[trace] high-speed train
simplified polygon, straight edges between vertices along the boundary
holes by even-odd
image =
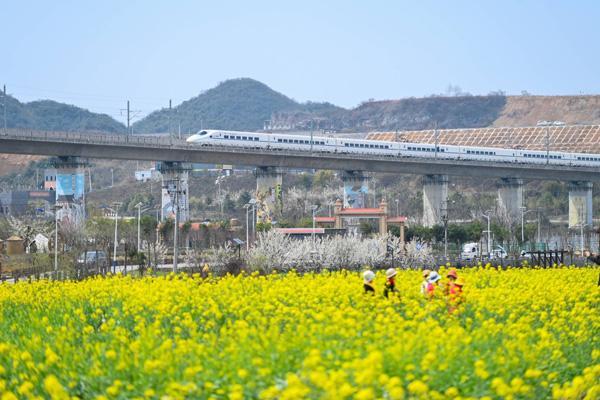
[[[186,139],[188,143],[204,146],[229,146],[241,148],[280,150],[296,150],[323,153],[352,154],[368,154],[392,157],[408,157],[474,160],[514,163],[544,164],[600,167],[600,154],[578,153],[515,149],[507,149],[488,147],[473,147],[449,145],[436,145],[432,144],[356,139],[313,136],[312,141],[310,136],[215,130],[202,130]]]

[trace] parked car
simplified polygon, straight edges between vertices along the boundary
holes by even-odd
[[[491,253],[491,257],[489,258],[496,259],[504,259],[508,257],[508,254],[505,249],[501,246],[495,246],[497,247],[493,249]]]
[[[77,262],[80,264],[89,265],[103,264],[107,263],[108,259],[104,251],[98,251],[92,250],[94,251],[89,251],[81,253],[81,254],[78,258]]]
[[[468,243],[464,244],[462,250],[461,254],[461,258],[462,260],[471,261],[476,259],[480,257],[479,244],[480,243],[471,242],[473,243]]]

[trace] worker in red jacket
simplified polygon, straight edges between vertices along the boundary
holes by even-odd
[[[384,295],[387,299],[388,298],[390,293],[396,293],[395,277],[397,273],[396,269],[392,268],[389,268],[386,272],[386,281],[384,289]]]
[[[441,277],[437,271],[431,271],[428,277],[428,283],[426,291],[426,296],[430,299],[434,297],[436,292],[439,291],[440,286],[439,283]]]

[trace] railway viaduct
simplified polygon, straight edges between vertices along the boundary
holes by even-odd
[[[281,183],[283,169],[328,169],[344,171],[345,194],[368,185],[365,173],[374,172],[421,175],[423,179],[424,224],[430,226],[441,222],[445,215],[449,176],[463,176],[497,180],[499,205],[506,215],[515,218],[521,211],[523,192],[523,181],[528,180],[557,180],[569,182],[569,227],[592,223],[592,183],[600,181],[600,168],[530,164],[453,160],[439,158],[393,157],[370,155],[313,153],[306,151],[285,151],[217,146],[204,147],[190,146],[185,140],[167,137],[136,135],[128,136],[93,133],[35,131],[19,129],[0,130],[0,152],[4,153],[55,156],[68,160],[65,164],[68,168],[77,168],[77,160],[93,158],[161,161],[164,173],[175,179],[186,170],[189,163],[211,163],[253,166],[257,167],[257,188]]]

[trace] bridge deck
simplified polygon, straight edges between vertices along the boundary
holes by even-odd
[[[88,133],[53,132],[20,130],[0,131],[0,153],[24,154],[52,156],[76,156],[86,158],[170,161],[201,163],[222,163],[238,165],[269,166],[288,168],[347,170],[426,175],[431,174],[440,174],[489,178],[509,177],[542,180],[587,181],[600,181],[600,168],[489,162],[409,157],[394,157],[370,155],[313,153],[305,151],[274,150],[230,147],[222,146],[200,147],[191,145],[182,140],[168,137],[144,136],[139,135],[129,136]]]

